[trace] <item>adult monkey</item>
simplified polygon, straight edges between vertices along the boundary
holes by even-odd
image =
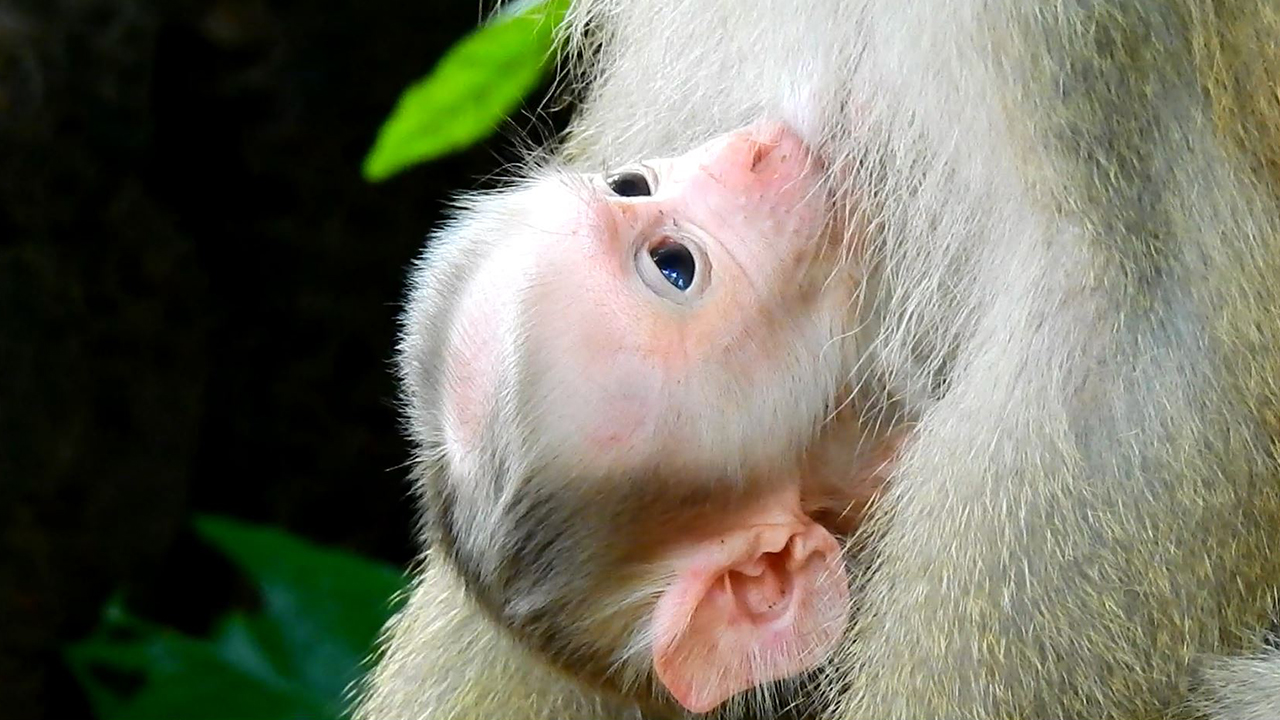
[[[584,0],[574,12],[595,79],[564,153],[574,162],[595,167],[677,152],[768,112],[799,128],[825,159],[831,181],[853,208],[875,208],[876,309],[883,330],[875,349],[875,371],[922,419],[882,499],[864,526],[874,565],[858,590],[838,688],[818,703],[840,718],[1027,718],[1274,717],[1280,715],[1280,659],[1263,648],[1280,584],[1280,215],[1280,8],[1275,2],[1085,2],[837,0],[744,3],[739,0]],[[546,670],[469,606],[446,569],[430,564],[390,636],[361,717],[620,717],[639,710]]]

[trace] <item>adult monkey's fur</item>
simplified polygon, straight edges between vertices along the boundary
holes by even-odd
[[[874,556],[839,663],[841,680],[820,703],[836,718],[1280,718],[1280,658],[1266,650],[1280,578],[1280,2],[954,0],[929,2],[893,0],[582,0],[572,14],[592,84],[563,154],[571,163],[595,169],[680,150],[766,114],[795,124],[821,152],[851,208],[871,209],[877,286],[872,305],[883,330],[874,351],[875,373],[922,418],[887,491],[864,527]],[[406,608],[392,624],[358,718],[537,718],[626,717],[640,712],[543,667],[473,609],[447,569],[427,561]]]

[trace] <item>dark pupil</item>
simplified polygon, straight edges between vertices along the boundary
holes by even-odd
[[[684,291],[688,289],[694,280],[696,269],[696,264],[692,255],[687,248],[679,244],[671,243],[656,248],[650,251],[650,255],[656,266],[662,273],[669,283],[679,290]]]
[[[649,196],[652,192],[645,174],[633,171],[625,171],[609,177],[606,182],[611,190],[618,196],[625,197]]]

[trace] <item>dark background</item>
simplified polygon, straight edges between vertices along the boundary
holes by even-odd
[[[254,591],[192,534],[193,513],[219,513],[271,524],[403,566],[411,559],[413,515],[404,466],[409,450],[399,431],[391,362],[405,270],[453,192],[476,186],[517,156],[512,136],[546,136],[565,119],[536,112],[538,96],[494,139],[467,152],[420,167],[378,186],[360,179],[359,164],[401,91],[483,16],[478,0],[423,0],[371,3],[354,0],[0,0],[0,718],[87,718],[90,708],[62,661],[61,647],[93,629],[105,598],[119,590],[136,613],[199,635],[228,606],[252,604]]]

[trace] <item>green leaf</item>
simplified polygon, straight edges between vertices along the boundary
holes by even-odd
[[[340,703],[314,696],[301,687],[278,678],[263,679],[221,653],[218,645],[173,633],[167,633],[153,637],[146,644],[146,650],[151,657],[149,682],[114,716],[122,720],[171,720],[178,717],[187,720],[224,720],[228,718],[258,718],[264,720],[319,720],[325,718],[336,720],[340,715]]]
[[[105,669],[114,675],[116,680],[136,679],[145,673],[151,661],[146,649],[137,639],[144,634],[158,632],[156,628],[131,616],[125,609],[121,598],[116,594],[104,605],[99,626],[90,637],[69,645],[64,652],[69,668],[84,689],[96,716],[100,718],[118,717],[130,693],[100,675],[96,670]]]
[[[212,643],[218,655],[228,663],[265,684],[277,686],[287,685],[288,681],[281,672],[288,660],[278,643],[273,642],[275,634],[262,619],[248,617],[241,613],[233,612],[223,618],[212,639]]]
[[[86,688],[97,716],[106,720],[218,720],[228,718],[255,718],[259,720],[336,720],[340,715],[340,698],[315,697],[304,688],[245,660],[245,655],[264,656],[263,650],[240,647],[231,653],[225,645],[191,638],[170,630],[146,631],[140,637],[122,638],[116,635],[130,631],[107,620],[95,637],[72,646],[67,653],[74,672]],[[104,670],[118,676],[144,680],[135,692],[101,677]],[[245,626],[243,617],[231,624]]]
[[[100,677],[96,669],[105,668],[123,675],[140,675],[146,667],[147,657],[145,650],[136,643],[113,642],[103,638],[95,637],[70,645],[66,651],[66,659],[72,673],[84,690],[97,718],[119,718],[121,709],[125,705],[129,693]]]
[[[279,648],[264,655],[269,663],[279,663],[279,671],[321,697],[340,698],[347,685],[357,677],[361,663],[371,650],[376,636],[390,613],[392,599],[404,586],[403,576],[393,568],[339,550],[323,549],[282,531],[245,524],[225,518],[204,517],[197,520],[198,532],[256,580],[263,597],[263,621],[254,632],[262,646]]]
[[[263,611],[249,615],[234,612],[222,617],[210,639],[193,638],[132,616],[115,597],[104,608],[102,621],[92,637],[69,646],[65,654],[71,670],[85,688],[97,716],[105,720],[337,720],[341,717],[346,685],[355,678],[403,584],[402,575],[391,567],[341,551],[322,548],[280,531],[207,516],[197,521],[197,530],[255,579],[263,594]]]
[[[389,117],[384,123],[362,167],[363,176],[370,181],[382,181],[408,167],[467,147],[490,135],[540,81],[554,59],[554,33],[567,11],[569,0],[538,0],[513,4],[457,43],[440,61],[430,74],[407,88]]]

